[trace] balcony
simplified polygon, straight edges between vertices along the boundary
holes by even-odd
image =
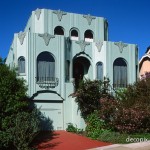
[[[49,89],[50,88],[54,88],[58,86],[59,79],[54,77],[36,77],[36,82],[39,86],[40,88]]]

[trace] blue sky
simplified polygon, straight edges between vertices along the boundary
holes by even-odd
[[[25,26],[32,11],[38,8],[54,9],[55,10],[61,9],[61,10],[74,13],[89,14],[106,18],[109,24],[109,41],[122,41],[126,43],[137,44],[139,48],[139,59],[145,54],[146,49],[150,44],[150,0],[1,0],[0,3],[0,55],[4,58],[7,56],[9,48],[12,42],[14,33],[17,33],[24,30]]]

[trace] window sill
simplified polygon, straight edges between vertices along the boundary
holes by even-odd
[[[19,76],[26,76],[26,73],[19,73]]]

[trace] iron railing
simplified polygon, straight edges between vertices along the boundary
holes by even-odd
[[[36,77],[36,82],[39,86],[41,88],[46,88],[44,89],[52,88],[56,88],[54,87],[58,86],[59,79],[55,77]]]

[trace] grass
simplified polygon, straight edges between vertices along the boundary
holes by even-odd
[[[122,133],[106,131],[107,132],[104,132],[101,134],[100,135],[98,139],[98,140],[111,143],[118,144],[125,144],[129,143],[142,142],[148,140],[150,140],[150,133],[146,133],[130,134]]]

